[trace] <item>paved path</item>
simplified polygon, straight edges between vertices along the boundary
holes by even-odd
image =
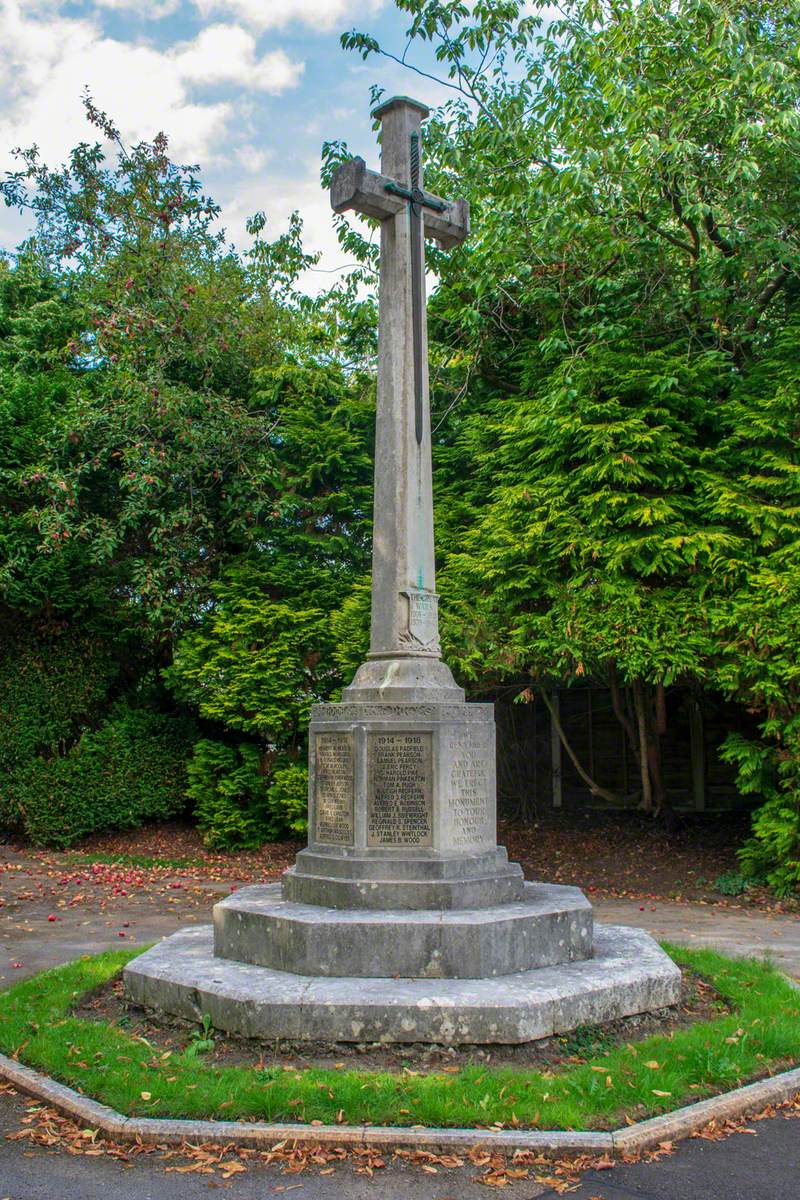
[[[0,1095],[0,1200],[106,1200],[110,1194],[117,1200],[206,1200],[217,1192],[237,1200],[271,1200],[274,1196],[294,1200],[439,1200],[485,1200],[495,1194],[507,1200],[555,1200],[557,1193],[530,1180],[516,1182],[498,1192],[478,1182],[479,1171],[472,1167],[429,1174],[417,1168],[401,1166],[376,1171],[372,1178],[358,1173],[348,1164],[341,1164],[324,1177],[313,1167],[299,1175],[284,1174],[279,1167],[257,1165],[228,1181],[195,1174],[179,1174],[165,1168],[180,1165],[180,1160],[162,1161],[155,1155],[136,1158],[128,1165],[106,1156],[87,1157],[4,1139],[6,1134],[17,1130],[25,1110],[20,1100]],[[800,1119],[779,1117],[751,1124],[755,1135],[735,1134],[719,1143],[694,1139],[681,1143],[673,1154],[656,1162],[622,1165],[609,1170],[587,1172],[578,1190],[568,1194],[576,1200],[795,1200],[800,1194]]]
[[[255,1165],[226,1182],[218,1175],[181,1174],[166,1169],[186,1164],[179,1158],[163,1161],[156,1154],[134,1157],[128,1165],[108,1156],[88,1157],[5,1139],[7,1134],[17,1130],[25,1109],[20,1100],[0,1094],[0,1200],[115,1200],[208,1200],[216,1195],[236,1200],[356,1200],[488,1200],[495,1192],[477,1181],[480,1172],[475,1167],[447,1170],[440,1168],[435,1175],[413,1167],[397,1165],[375,1171],[372,1177],[359,1173],[349,1164],[338,1164],[331,1175],[322,1176],[314,1166],[299,1174],[285,1174],[279,1166]],[[548,1190],[528,1181],[504,1188],[498,1194],[506,1200],[534,1200]]]
[[[800,980],[800,916],[763,912],[758,910],[666,901],[610,900],[594,900],[595,917],[599,921],[615,924],[628,924],[646,929],[657,938],[692,947],[710,948],[734,956],[766,956],[784,972]]]
[[[719,1142],[691,1139],[679,1144],[674,1154],[656,1162],[621,1165],[612,1170],[586,1172],[578,1190],[569,1194],[572,1200],[796,1200],[800,1195],[800,1119],[779,1117],[752,1123],[753,1134],[735,1134]],[[550,1199],[556,1194],[548,1191],[540,1194]]]

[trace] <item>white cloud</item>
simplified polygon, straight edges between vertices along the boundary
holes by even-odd
[[[192,41],[176,48],[169,56],[182,80],[196,84],[237,83],[275,94],[297,85],[304,68],[304,63],[291,61],[283,50],[270,51],[258,59],[255,39],[252,34],[237,26],[227,25],[214,25],[206,28]]]
[[[176,12],[180,6],[181,0],[93,0],[97,7],[118,11],[134,10],[135,14],[141,18],[152,20],[159,20]]]
[[[267,149],[250,144],[246,144],[236,148],[234,157],[244,172],[249,175],[262,173],[273,158],[273,153]]]
[[[108,111],[129,144],[164,130],[170,138],[170,154],[176,161],[201,163],[208,188],[223,204],[223,223],[237,244],[246,245],[245,218],[266,207],[271,238],[285,229],[289,213],[299,208],[305,221],[305,247],[325,253],[321,268],[331,268],[344,261],[333,231],[329,199],[319,184],[319,163],[313,146],[306,148],[298,125],[297,136],[303,147],[299,161],[290,153],[291,163],[279,161],[260,127],[264,95],[282,93],[300,84],[304,66],[273,45],[259,49],[256,30],[229,23],[208,26],[192,39],[158,48],[142,37],[124,42],[103,32],[99,10],[83,17],[66,16],[60,0],[0,0],[0,173],[12,166],[11,147],[38,144],[43,160],[56,166],[79,140],[100,138],[100,133],[88,127],[79,97],[87,84],[98,106]],[[0,245],[15,246],[29,227],[29,219],[0,205]],[[308,274],[305,282],[312,293],[333,282],[333,274]]]
[[[231,133],[235,117],[241,126],[243,106],[228,99],[201,97],[202,86],[224,84],[276,94],[297,85],[304,64],[291,61],[281,49],[257,56],[255,40],[247,30],[225,25],[205,29],[192,41],[162,50],[143,42],[123,42],[104,35],[98,24],[89,19],[66,17],[53,11],[40,21],[15,0],[0,0],[0,103],[0,155],[16,145],[38,144],[46,161],[58,160],[80,139],[88,135],[79,97],[87,84],[98,106],[108,111],[129,141],[150,138],[163,129],[169,136],[174,158],[193,162],[204,158]]]
[[[387,0],[193,0],[202,15],[225,14],[261,30],[284,27],[292,23],[298,22],[317,30],[329,30],[338,23],[352,19],[360,20],[375,15],[385,4]]]

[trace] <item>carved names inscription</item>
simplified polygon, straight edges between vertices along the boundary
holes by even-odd
[[[429,732],[399,732],[369,733],[367,739],[367,843],[369,847],[388,846],[428,846],[432,845],[433,735]]]
[[[446,742],[450,760],[449,785],[449,802],[451,829],[449,841],[453,848],[464,848],[494,842],[496,835],[494,825],[495,797],[490,791],[492,785],[491,758],[494,752],[490,738],[475,738],[475,732],[451,735]]]
[[[315,733],[315,841],[325,843],[353,845],[354,841],[354,774],[355,766],[353,733],[333,731]]]

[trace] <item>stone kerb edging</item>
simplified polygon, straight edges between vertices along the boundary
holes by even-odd
[[[467,1129],[249,1122],[127,1117],[26,1066],[0,1054],[0,1079],[86,1126],[98,1130],[114,1140],[169,1145],[216,1142],[266,1150],[279,1142],[367,1146],[445,1152],[478,1146],[503,1152],[522,1150],[555,1155],[602,1154],[633,1155],[691,1135],[712,1123],[734,1120],[800,1095],[800,1067],[613,1132],[583,1132]]]

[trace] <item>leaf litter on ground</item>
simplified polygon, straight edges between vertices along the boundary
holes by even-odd
[[[399,1149],[378,1152],[374,1147],[299,1143],[286,1139],[265,1150],[238,1148],[233,1144],[185,1143],[177,1148],[141,1142],[120,1144],[78,1124],[36,1100],[26,1100],[26,1114],[20,1118],[21,1129],[6,1134],[6,1139],[91,1158],[106,1154],[130,1168],[143,1155],[155,1155],[168,1172],[217,1176],[226,1181],[260,1164],[280,1166],[284,1174],[298,1174],[318,1167],[318,1174],[331,1174],[341,1163],[349,1163],[357,1172],[371,1177],[398,1161],[426,1172],[471,1167],[480,1171],[473,1179],[486,1187],[501,1189],[526,1178],[561,1195],[576,1190],[584,1173],[589,1170],[608,1170],[623,1162],[655,1161],[674,1152],[676,1144],[665,1140],[654,1150],[615,1159],[608,1155],[553,1158],[527,1150],[519,1150],[506,1155],[477,1145],[462,1153],[436,1154],[427,1150]],[[738,1120],[713,1121],[691,1136],[715,1142],[737,1133],[754,1133],[749,1124],[777,1116],[800,1118],[800,1092],[794,1098]],[[19,1093],[9,1084],[0,1084],[0,1094],[16,1097]]]

